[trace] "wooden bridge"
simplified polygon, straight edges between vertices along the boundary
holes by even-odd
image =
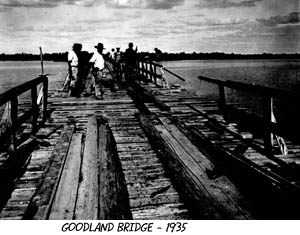
[[[297,133],[286,129],[272,120],[272,99],[281,95],[281,91],[233,82],[227,82],[201,77],[200,78],[218,86],[220,96],[217,100],[197,96],[184,91],[163,88],[158,84],[161,78],[156,71],[160,65],[145,61],[138,64],[137,73],[128,78],[126,82],[119,79],[117,90],[113,92],[107,89],[104,95],[104,100],[96,100],[92,97],[70,97],[68,93],[58,92],[65,78],[58,76],[43,76],[0,95],[0,105],[7,104],[4,112],[11,118],[8,127],[1,135],[0,176],[1,195],[0,196],[0,219],[224,219],[299,218],[299,147],[297,143]],[[256,117],[240,105],[227,103],[226,88],[248,91],[263,96],[265,107],[263,117]],[[109,63],[106,70],[108,76],[115,77],[115,73]],[[252,122],[261,128],[258,133],[250,128]]]

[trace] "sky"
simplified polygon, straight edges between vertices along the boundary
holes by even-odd
[[[217,52],[251,54],[258,53],[300,53],[300,0],[0,0],[0,53],[31,53],[38,54],[40,45],[44,52],[48,53],[69,51],[74,43],[83,43],[83,50],[92,51],[98,42],[103,42],[107,52],[114,47],[120,47],[123,51],[127,48],[128,42],[132,42],[137,46],[139,51],[148,51],[152,52],[155,46],[166,52],[203,52],[207,53]]]

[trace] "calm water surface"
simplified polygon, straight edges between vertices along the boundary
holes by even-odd
[[[34,78],[41,74],[41,66],[40,61],[0,61],[0,93],[5,91],[14,86],[21,84]],[[44,61],[44,74],[55,74],[66,73],[67,69],[67,63],[58,62],[54,62]]]
[[[197,94],[202,95],[210,90],[205,89],[205,83],[196,78],[200,75],[225,80],[230,80],[239,81],[247,83],[256,84],[287,90],[294,90],[298,88],[300,84],[300,60],[224,60],[210,60],[208,61],[200,60],[194,61],[185,61],[165,62],[164,65],[171,70],[185,78],[187,82],[183,82],[171,75],[167,75],[169,81],[181,84],[185,88],[197,92]]]

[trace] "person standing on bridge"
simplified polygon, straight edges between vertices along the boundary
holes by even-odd
[[[159,63],[159,71],[156,72],[160,73],[161,77],[162,86],[166,88],[169,88],[168,82],[167,82],[163,68],[162,59],[163,54],[161,50],[157,48],[154,48],[155,54],[154,60],[158,65]]]
[[[115,70],[117,74],[117,79],[121,79],[121,54],[120,47],[118,47],[117,46],[116,51],[114,54],[114,64]]]
[[[93,85],[94,86],[96,99],[103,99],[103,95],[104,93],[102,81],[103,77],[103,70],[105,66],[105,62],[102,54],[104,49],[105,49],[102,43],[98,43],[95,47],[97,50],[89,61],[92,65],[91,69],[88,76],[86,80],[86,95],[91,95],[92,89]]]
[[[134,51],[133,47],[133,43],[131,42],[130,42],[127,49],[126,50],[124,54],[125,70],[125,78],[128,79],[134,72],[136,67],[137,53],[137,46]]]
[[[68,90],[70,89],[70,92],[72,96],[76,88],[76,84],[79,78],[78,69],[78,64],[79,66],[78,60],[79,62],[78,58],[82,48],[82,44],[76,43],[74,43],[71,51],[68,52],[68,74],[66,78],[61,91]]]

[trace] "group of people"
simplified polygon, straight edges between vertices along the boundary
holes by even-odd
[[[103,99],[104,90],[103,85],[108,84],[113,92],[115,89],[114,79],[106,79],[106,73],[104,73],[105,63],[103,52],[104,46],[101,42],[94,46],[98,50],[91,55],[87,52],[82,52],[82,44],[76,43],[73,46],[72,50],[68,52],[68,74],[62,87],[62,91],[69,91],[71,96],[79,96],[82,92],[84,96],[88,96],[92,95],[92,91],[95,90],[95,97],[98,99]]]
[[[120,47],[117,47],[116,50],[112,49],[112,53],[103,54],[104,46],[101,42],[94,46],[98,50],[92,54],[82,50],[82,44],[78,43],[74,43],[72,50],[68,52],[68,74],[66,78],[61,91],[69,91],[71,96],[80,96],[81,92],[85,96],[90,96],[94,92],[96,99],[103,99],[104,91],[104,87],[108,86],[113,93],[115,90],[115,82],[114,78],[108,78],[104,72],[105,64],[105,60],[109,61],[113,66],[116,73],[116,78],[121,79],[123,71],[126,79],[128,79],[135,71],[137,60],[137,52],[138,48],[133,46],[133,42],[130,42],[125,52],[121,52]],[[155,56],[154,60],[160,64],[161,59],[161,51],[155,47]],[[162,67],[161,68],[162,78],[164,78]],[[125,67],[121,67],[123,63]],[[162,79],[165,83],[166,79]]]

